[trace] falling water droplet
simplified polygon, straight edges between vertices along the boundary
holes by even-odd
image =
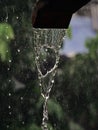
[[[23,120],[22,122],[23,126],[25,123]]]
[[[39,56],[36,56],[36,60],[40,59],[39,58]]]
[[[49,49],[45,49],[46,53],[48,50]]]
[[[12,115],[12,112],[9,112],[9,115]]]
[[[17,21],[19,18],[17,15],[16,17]]]
[[[10,63],[13,61],[9,60],[9,64]]]
[[[53,83],[54,83],[54,80],[50,81]]]
[[[8,108],[11,109],[11,106],[9,104]]]
[[[17,49],[17,52],[20,52],[20,49]]]
[[[9,98],[11,95],[11,93],[9,93]]]
[[[39,75],[38,79],[41,80],[41,77]]]
[[[42,60],[45,62],[46,62],[46,59]]]
[[[10,69],[11,68],[7,68],[8,72]]]
[[[11,79],[9,79],[9,82],[11,82]]]
[[[42,85],[40,82],[39,84],[40,88]]]
[[[23,100],[23,97],[20,97],[21,100]]]
[[[8,130],[9,126],[9,125],[6,126]]]
[[[7,35],[6,37],[7,41],[9,38]]]

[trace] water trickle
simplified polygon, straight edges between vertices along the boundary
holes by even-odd
[[[41,89],[41,94],[44,99],[43,112],[42,126],[42,130],[48,130],[48,109],[47,105],[49,97],[52,87],[54,83],[54,78],[56,73],[56,69],[58,65],[59,61],[59,50],[64,39],[62,38],[65,36],[66,30],[64,29],[33,29],[34,47],[35,56],[35,60],[38,72],[39,85]]]

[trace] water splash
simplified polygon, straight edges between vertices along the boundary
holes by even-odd
[[[51,90],[53,86],[54,82],[54,78],[56,73],[56,69],[58,65],[59,61],[59,50],[64,39],[63,38],[65,35],[66,30],[64,29],[35,29],[34,27],[33,32],[34,48],[35,56],[35,60],[38,72],[39,84],[39,85],[41,89],[41,94],[44,99],[43,112],[42,126],[42,130],[48,130],[48,109],[47,104]]]

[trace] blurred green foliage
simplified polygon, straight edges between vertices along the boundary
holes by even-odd
[[[72,30],[71,26],[67,29],[66,34],[66,35],[70,40],[72,37]]]
[[[4,61],[9,61],[11,59],[10,50],[9,44],[12,39],[14,39],[14,33],[12,28],[9,24],[5,23],[1,23],[0,26],[0,52],[1,60]]]
[[[89,50],[89,54],[92,59],[96,59],[98,54],[98,33],[95,38],[89,39],[87,40],[85,45],[88,49]]]

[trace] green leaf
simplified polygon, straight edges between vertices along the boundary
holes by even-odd
[[[2,61],[9,60],[10,60],[11,56],[10,53],[10,49],[8,45],[5,41],[0,39],[0,56]]]
[[[5,23],[1,23],[0,26],[0,39],[4,40],[5,41],[11,41],[9,40],[14,39],[14,32],[12,28],[9,24]]]
[[[9,61],[11,58],[10,49],[9,44],[11,39],[14,39],[14,33],[12,28],[9,24],[5,23],[1,23],[0,26],[0,56],[2,61],[4,62],[5,61]]]

